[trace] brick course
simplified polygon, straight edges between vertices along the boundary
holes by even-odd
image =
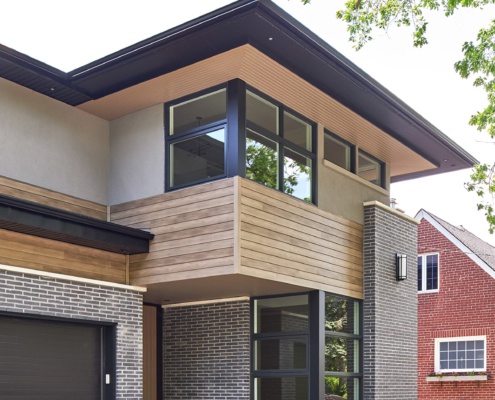
[[[249,400],[250,372],[250,314],[249,300],[164,308],[164,400],[182,400],[186,399],[203,400]]]
[[[418,400],[486,400],[495,398],[495,381],[470,382],[426,383],[426,375],[434,370],[434,342],[436,338],[487,335],[487,370],[491,372],[495,371],[495,327],[493,313],[495,294],[495,281],[472,260],[427,221],[423,219],[419,227],[418,238],[418,254],[439,253],[439,292],[418,294]]]
[[[142,391],[142,295],[135,291],[67,280],[50,278],[38,276],[35,271],[29,274],[0,270],[0,310],[3,311],[84,320],[111,322],[117,324],[117,357],[116,361],[117,383],[117,399],[138,400],[143,398]]]
[[[417,225],[413,222],[403,218],[388,210],[375,205],[365,206],[364,233],[364,338],[364,400],[417,400],[417,278],[416,259]],[[407,254],[408,264],[407,280],[398,282],[396,278],[395,259],[396,253]]]

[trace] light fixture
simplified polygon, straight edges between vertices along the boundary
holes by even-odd
[[[407,256],[408,255],[396,253],[396,277],[397,281],[399,281],[407,279]]]

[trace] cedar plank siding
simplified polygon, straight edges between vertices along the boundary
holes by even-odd
[[[0,229],[0,264],[29,268],[37,270],[111,282],[122,284],[126,284],[126,266],[125,255],[90,248],[24,234]]]
[[[137,228],[150,228],[155,237],[150,246],[150,254],[130,255],[130,280],[132,285],[141,285],[229,274],[239,274],[332,292],[359,298],[363,298],[362,267],[362,226],[325,212],[310,204],[245,179],[237,177],[217,181],[111,207],[111,221]]]
[[[90,201],[81,199],[40,187],[22,182],[2,176],[0,176],[0,194],[36,203],[74,213],[102,220],[107,220],[107,206]]]

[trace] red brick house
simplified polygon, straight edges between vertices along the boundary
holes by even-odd
[[[493,313],[495,302],[495,248],[477,237],[461,226],[456,227],[422,209],[415,217],[421,221],[418,230],[418,400],[446,400],[491,399],[495,398],[495,382],[490,375],[495,371],[495,327]]]

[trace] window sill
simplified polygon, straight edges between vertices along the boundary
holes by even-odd
[[[472,381],[484,381],[488,380],[488,375],[476,375],[472,376],[448,376],[438,377],[434,376],[430,377],[426,377],[426,382],[451,382]]]
[[[364,179],[353,173],[348,171],[343,168],[337,166],[331,162],[327,160],[323,159],[323,166],[327,168],[331,169],[345,176],[378,192],[383,195],[390,196],[390,192],[387,190]]]

